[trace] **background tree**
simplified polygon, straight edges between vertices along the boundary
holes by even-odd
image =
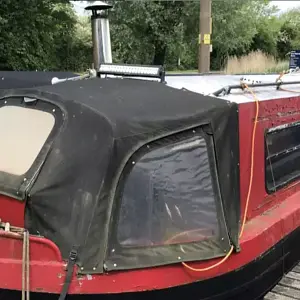
[[[176,38],[180,34],[181,26],[187,3],[183,1],[171,1],[167,2],[153,1],[141,1],[131,2],[115,0],[111,1],[114,5],[113,13],[111,13],[111,22],[113,25],[113,41],[117,40],[116,44],[113,45],[117,47],[117,52],[120,51],[125,54],[130,62],[131,60],[129,51],[138,51],[132,56],[138,59],[146,59],[148,63],[159,64],[164,64],[167,54],[168,49],[171,45],[177,48],[181,41]]]
[[[59,39],[65,44],[68,39],[68,34],[72,35],[73,27],[76,21],[72,8],[67,0],[25,0],[21,1],[9,0],[2,0],[0,10],[0,26],[1,30],[0,39],[0,64],[2,69],[28,70],[41,69],[51,69],[58,67],[58,63],[61,49]]]
[[[277,44],[278,56],[282,59],[286,59],[291,50],[295,49],[300,50],[300,9],[293,9],[281,15],[278,19],[281,25],[277,39]]]
[[[92,44],[90,20],[88,16],[77,16],[69,0],[2,0],[0,10],[0,68],[14,70],[59,70],[82,71],[91,66],[92,58]],[[196,1],[137,1],[109,0],[115,7],[110,13],[112,46],[114,62],[146,64],[164,64],[167,70],[180,69],[196,69],[198,56],[199,16],[200,4]],[[229,56],[235,56],[239,57],[252,51],[260,50],[277,58],[286,60],[289,52],[294,49],[300,49],[300,10],[295,9],[280,15],[269,5],[269,1],[253,0],[212,1],[213,27],[212,37],[213,49],[211,57],[211,68],[216,71],[223,68]]]
[[[167,2],[152,1],[146,2],[142,1],[132,2],[115,0],[111,1],[114,5],[111,20],[113,31],[112,37],[114,49],[117,58],[125,58],[125,62],[143,62],[158,64],[165,64],[169,69],[178,68],[196,68],[198,56],[199,16],[200,6],[199,2],[188,1],[182,2],[175,1]],[[275,11],[268,8],[268,1],[238,0],[212,1],[213,23],[213,32],[212,39],[213,43],[212,64],[212,69],[221,69],[229,55],[241,55],[250,51],[254,38],[258,33],[259,28],[263,28],[262,21],[269,17]]]

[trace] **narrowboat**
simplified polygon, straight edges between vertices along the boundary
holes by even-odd
[[[241,77],[237,75],[200,75],[166,76],[163,68],[159,66],[116,65],[111,62],[109,52],[102,51],[109,42],[109,34],[95,45],[94,58],[96,69],[91,69],[87,75],[75,77],[59,74],[46,75],[37,79],[38,73],[32,73],[32,81],[24,72],[8,79],[10,86],[6,86],[3,78],[0,93],[0,297],[4,299],[108,299],[131,299],[260,300],[300,261],[300,82],[298,73]],[[92,22],[94,34],[107,26],[107,18],[96,10],[105,10],[103,5],[93,8]]]
[[[14,290],[31,297],[52,296],[85,297],[142,299],[146,298],[187,297],[191,299],[260,299],[300,260],[299,231],[300,217],[299,144],[300,110],[299,83],[287,82],[288,90],[282,90],[284,83],[237,84],[237,76],[210,75],[206,76],[166,76],[163,82],[130,78],[92,78],[30,88],[2,89],[0,97],[0,137],[2,141],[0,167],[0,286],[3,296]],[[222,78],[233,84],[212,94],[208,87],[222,84]]]

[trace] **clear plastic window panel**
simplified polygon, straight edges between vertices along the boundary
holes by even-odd
[[[4,106],[0,108],[0,138],[1,142],[0,153],[0,171],[19,176],[25,174],[31,167],[46,141],[54,126],[55,122],[54,116],[47,112],[15,106]]]
[[[179,244],[196,242],[218,236],[218,221],[213,189],[206,143],[202,137],[168,145],[151,151],[142,157],[134,166],[126,181],[124,189],[118,227],[118,241],[123,246],[140,247],[159,246],[171,244]]]

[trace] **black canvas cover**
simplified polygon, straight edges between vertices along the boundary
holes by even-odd
[[[103,272],[103,265],[109,270],[118,265],[113,263],[114,259],[121,263],[121,268],[127,268],[133,256],[139,253],[141,257],[146,256],[147,249],[136,249],[122,253],[112,257],[110,243],[112,238],[108,235],[113,232],[118,191],[119,187],[126,178],[127,166],[137,151],[147,152],[145,145],[177,134],[189,136],[195,129],[207,142],[214,168],[212,179],[218,202],[217,207],[221,216],[224,212],[226,222],[221,223],[222,232],[229,235],[231,242],[237,247],[240,215],[239,192],[239,171],[238,118],[237,105],[226,101],[186,91],[177,90],[156,82],[128,79],[94,79],[85,80],[29,89],[4,90],[0,92],[0,105],[5,101],[20,101],[20,97],[30,97],[37,100],[32,106],[46,103],[55,107],[55,114],[59,113],[62,120],[56,124],[55,132],[48,142],[48,148],[40,158],[39,167],[31,178],[30,183],[23,188],[22,199],[26,201],[26,226],[32,234],[42,235],[56,243],[62,252],[63,257],[67,258],[73,245],[79,245],[79,264],[82,268],[82,272]],[[186,258],[186,260],[202,259],[201,252],[203,248],[210,249],[217,256],[221,255],[214,244],[189,245],[199,252],[199,256]],[[163,250],[169,260],[165,259],[164,263],[173,263],[172,250],[176,254],[176,247],[170,247]],[[161,264],[153,259],[140,265]],[[0,181],[0,192],[8,193]],[[229,248],[228,239],[225,235],[225,250]],[[192,158],[203,154],[191,153]],[[15,192],[22,188],[15,186]],[[13,197],[17,196],[10,190]]]

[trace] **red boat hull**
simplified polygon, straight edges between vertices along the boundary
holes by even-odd
[[[106,299],[111,300],[118,299],[127,300],[157,299],[161,300],[166,299],[186,298],[194,300],[204,299],[209,300],[257,300],[262,300],[264,295],[282,278],[283,274],[291,270],[296,263],[300,258],[300,247],[299,243],[300,231],[298,228],[283,240],[255,260],[241,268],[212,279],[205,280],[177,287],[167,289],[147,291],[131,293],[111,294],[94,294],[79,296],[81,295],[70,295],[67,299],[91,299]],[[42,299],[53,300],[58,298],[58,294],[36,293],[31,293],[31,299]],[[20,292],[4,290],[0,294],[5,299],[20,299]],[[44,273],[44,279],[49,277]]]
[[[98,294],[132,292],[139,292],[143,291],[169,288],[205,280],[219,276],[244,268],[262,255],[300,227],[300,191],[291,196],[275,208],[262,215],[256,217],[247,224],[244,235],[241,241],[241,252],[233,254],[227,261],[216,269],[198,273],[186,269],[180,264],[166,267],[106,274],[102,275],[86,275],[78,277],[75,274],[69,292],[71,294]],[[36,292],[59,293],[64,282],[65,275],[64,264],[58,248],[50,241],[43,238],[31,237],[30,242],[31,264],[31,290]],[[0,241],[0,277],[1,287],[13,290],[20,290],[21,286],[22,262],[22,240],[19,236],[2,231]],[[193,263],[192,267],[201,268],[214,264],[218,260],[202,263]],[[47,277],[42,276],[47,268]]]

